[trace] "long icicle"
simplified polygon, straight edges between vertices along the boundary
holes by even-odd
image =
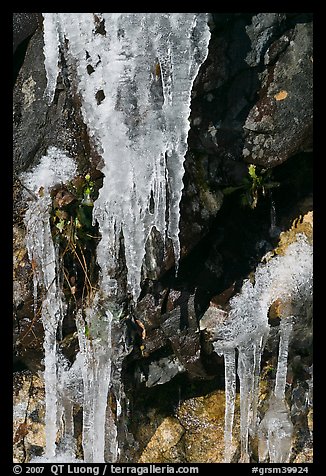
[[[236,349],[228,349],[223,352],[224,356],[225,374],[225,419],[224,442],[225,445],[224,450],[224,462],[230,462],[233,454],[232,435],[234,416],[235,406],[236,384],[235,350]]]
[[[280,326],[280,336],[277,371],[274,392],[270,399],[269,407],[259,427],[259,442],[258,449],[260,462],[265,462],[269,459],[269,463],[285,463],[289,462],[291,452],[292,442],[293,425],[290,418],[288,408],[285,399],[288,351],[290,338],[293,326],[293,316],[286,318],[282,318]]]
[[[293,325],[293,318],[291,315],[290,317],[282,319],[280,325],[280,335],[279,350],[277,370],[276,377],[274,393],[276,398],[284,399],[285,395],[287,368],[288,351],[290,336],[292,331]]]
[[[246,463],[250,461],[249,448],[249,429],[251,421],[250,417],[254,388],[254,356],[255,350],[253,342],[243,346],[239,346],[238,350],[239,350],[238,372],[240,383],[240,432],[241,454],[240,461]]]

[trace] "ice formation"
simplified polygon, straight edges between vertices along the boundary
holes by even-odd
[[[45,296],[42,302],[42,321],[44,329],[44,364],[45,368],[44,375],[46,402],[45,420],[46,428],[46,458],[51,458],[55,456],[57,429],[58,394],[57,369],[58,362],[57,353],[57,333],[64,316],[64,304],[59,283],[58,263],[58,258],[52,238],[50,226],[50,215],[51,199],[49,191],[52,186],[70,180],[76,173],[76,166],[73,160],[62,151],[54,147],[50,147],[46,155],[42,157],[39,165],[31,172],[25,174],[22,178],[24,185],[31,192],[28,196],[28,208],[25,215],[26,237],[26,244],[30,260],[33,268],[34,290],[34,307],[36,311],[37,290],[42,289]]]
[[[46,94],[50,101],[53,97],[58,69],[58,44],[63,51],[67,42],[67,61],[77,72],[77,87],[82,99],[82,111],[84,119],[104,161],[105,180],[94,208],[94,217],[99,223],[102,239],[96,251],[102,274],[102,290],[110,295],[115,292],[116,284],[113,275],[119,250],[119,239],[121,230],[124,238],[129,290],[136,300],[140,292],[141,269],[145,251],[145,243],[153,227],[172,240],[177,268],[180,255],[179,235],[179,207],[183,186],[183,164],[187,146],[192,85],[200,67],[207,55],[210,35],[207,23],[207,13],[73,13],[44,13],[45,64],[48,81]]]
[[[226,462],[230,462],[232,458],[233,452],[234,450],[232,442],[232,432],[234,417],[235,406],[236,386],[236,370],[235,353],[235,349],[227,349],[223,351],[225,366],[225,394],[226,398],[225,413],[225,426],[224,437],[225,451],[224,458]]]
[[[141,272],[146,240],[154,226],[164,238],[172,239],[177,269],[180,254],[179,237],[179,207],[183,185],[183,162],[187,147],[192,86],[200,66],[206,57],[210,35],[207,23],[207,14],[150,13],[146,14],[44,13],[44,51],[47,85],[44,95],[50,105],[53,100],[60,67],[60,55],[64,54],[70,72],[75,71],[71,78],[82,101],[82,113],[92,139],[103,159],[104,183],[94,207],[93,219],[98,221],[102,238],[97,250],[97,260],[101,270],[100,289],[91,306],[76,313],[76,322],[80,350],[73,365],[69,364],[58,350],[57,335],[65,313],[65,306],[60,285],[59,254],[53,243],[49,221],[51,202],[50,191],[54,185],[68,181],[76,175],[76,165],[64,152],[52,147],[34,170],[23,175],[23,183],[30,197],[25,218],[28,252],[33,267],[34,285],[34,309],[37,310],[38,293],[41,289],[45,296],[42,303],[42,320],[44,328],[46,416],[46,447],[44,455],[33,462],[75,462],[75,450],[73,408],[76,403],[83,406],[83,431],[82,440],[85,462],[116,461],[119,451],[117,444],[117,429],[108,400],[109,388],[117,384],[112,379],[112,315],[109,304],[103,307],[103,298],[113,298],[116,285],[114,279],[121,233],[124,238],[129,290],[136,300],[140,292]],[[116,392],[117,417],[120,417],[123,392],[120,382]],[[117,367],[114,372],[119,373],[120,352],[116,350]]]
[[[272,303],[278,299],[284,302],[297,302],[303,299],[309,299],[312,293],[312,246],[308,242],[305,236],[299,234],[296,241],[288,246],[284,256],[278,255],[266,263],[262,263],[257,267],[254,278],[254,285],[249,279],[244,281],[241,293],[233,297],[230,301],[230,311],[227,319],[216,327],[213,346],[216,352],[224,355],[225,363],[226,408],[225,413],[225,461],[230,462],[233,453],[232,448],[232,433],[234,412],[235,362],[235,350],[238,350],[238,366],[237,371],[240,383],[240,426],[241,462],[248,462],[250,457],[249,446],[249,435],[254,436],[257,432],[257,410],[260,368],[262,351],[269,333],[268,311]],[[281,327],[281,337],[278,372],[276,381],[275,396],[279,402],[284,400],[284,393],[287,363],[287,348],[291,325],[287,319]],[[279,458],[279,462],[283,462],[284,453],[276,452],[275,459]],[[278,413],[279,422],[285,422],[283,410]],[[286,422],[287,430],[289,435],[291,422]]]
[[[111,376],[111,332],[112,314],[108,309],[103,314],[95,301],[93,308],[86,309],[86,325],[81,311],[77,314],[76,321],[78,332],[80,351],[82,358],[83,398],[83,430],[82,439],[84,455],[85,462],[104,462],[105,438],[105,432],[107,416],[107,411],[111,410],[107,404],[108,394]],[[111,461],[116,461],[116,447],[111,455]],[[109,419],[114,432],[115,425],[112,414]],[[88,327],[91,338],[87,336],[85,325],[90,326]],[[116,436],[111,442],[116,446]]]
[[[282,319],[280,326],[280,338],[277,370],[274,393],[271,398],[268,409],[259,427],[259,441],[258,445],[259,455],[259,459],[262,463],[269,457],[269,463],[289,462],[292,444],[293,425],[290,419],[289,412],[285,399],[285,394],[287,370],[287,365],[289,341],[293,326],[293,316]]]

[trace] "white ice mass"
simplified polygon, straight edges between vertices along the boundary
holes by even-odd
[[[140,292],[141,269],[145,251],[145,244],[152,227],[156,227],[164,239],[168,237],[172,239],[177,269],[180,253],[179,236],[179,208],[183,186],[183,165],[187,144],[192,86],[201,65],[207,56],[210,34],[207,22],[207,13],[73,13],[44,13],[45,64],[48,82],[46,94],[50,102],[53,97],[58,71],[59,48],[64,49],[65,40],[68,44],[67,56],[69,64],[76,69],[78,81],[77,88],[82,100],[82,111],[85,122],[103,160],[104,184],[94,208],[94,218],[99,222],[102,239],[97,250],[98,262],[101,268],[103,292],[114,294],[116,283],[112,278],[119,249],[119,237],[122,230],[124,238],[129,290],[136,300]]]
[[[116,283],[112,277],[116,268],[120,236],[123,232],[129,289],[135,300],[140,292],[141,271],[146,241],[154,226],[164,238],[172,240],[177,270],[180,255],[179,234],[179,208],[183,186],[183,164],[186,153],[192,86],[199,69],[207,55],[210,36],[207,14],[197,13],[44,13],[44,62],[47,79],[47,86],[44,94],[49,106],[54,99],[58,75],[61,70],[60,55],[64,54],[69,72],[73,71],[71,79],[81,99],[83,117],[91,138],[103,160],[104,183],[94,207],[93,219],[98,221],[102,238],[97,249],[97,260],[101,270],[100,284],[101,296],[114,298]],[[100,309],[99,295],[95,296],[92,307],[86,308],[83,318],[77,312],[76,321],[80,350],[72,367],[68,366],[58,349],[57,334],[65,314],[65,307],[58,276],[59,258],[52,240],[50,225],[51,186],[71,180],[77,173],[75,164],[64,152],[51,147],[38,167],[24,176],[23,183],[30,192],[25,220],[27,232],[27,246],[30,259],[33,264],[35,309],[38,290],[42,288],[45,295],[42,305],[42,320],[44,328],[46,415],[46,448],[43,456],[33,462],[75,461],[73,406],[76,402],[83,406],[83,440],[84,462],[104,462],[105,454],[110,454],[110,460],[115,461],[118,455],[115,422],[107,402],[111,376],[111,327],[112,315],[109,309]],[[92,340],[87,339],[86,325],[92,331]],[[105,438],[111,439],[109,451],[105,450]],[[116,405],[120,413],[119,394]]]

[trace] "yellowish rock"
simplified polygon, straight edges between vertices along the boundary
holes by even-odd
[[[224,421],[225,395],[224,391],[218,390],[204,396],[194,397],[186,400],[181,403],[174,416],[165,417],[152,436],[149,442],[145,448],[138,462],[143,463],[180,463],[223,462],[224,452]],[[236,403],[236,407],[234,431],[234,451],[238,449],[239,435],[239,401],[237,397]]]
[[[309,242],[311,243],[313,238],[313,212],[309,211],[303,216],[300,215],[297,219],[294,220],[290,229],[280,234],[280,238],[279,243],[275,251],[276,254],[283,255],[288,246],[296,240],[298,234],[303,234],[307,237]]]
[[[159,463],[168,462],[179,462],[178,453],[176,447],[183,435],[185,430],[175,417],[166,417],[158,427],[142,454],[138,462],[141,463],[148,463],[155,462]]]
[[[195,397],[182,403],[177,414],[179,420],[186,430],[184,437],[185,453],[186,461],[190,463],[198,463],[205,462],[212,463],[223,462],[224,454],[224,423],[225,401],[225,391],[215,391],[205,396]],[[239,402],[237,398],[236,405],[235,422],[233,435],[234,437],[234,452],[238,446],[239,433]]]

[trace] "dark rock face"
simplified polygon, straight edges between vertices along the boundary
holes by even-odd
[[[181,205],[181,228],[180,235],[183,254],[187,254],[210,228],[223,203],[223,189],[231,185],[236,186],[241,184],[247,172],[246,162],[258,164],[267,169],[278,165],[303,150],[310,150],[312,138],[312,17],[308,14],[261,13],[256,15],[248,14],[213,14],[212,34],[207,61],[203,64],[195,83],[193,93],[191,120],[192,127],[189,136],[189,149],[185,162],[184,190]]]
[[[187,370],[191,377],[203,378],[207,376],[201,361],[200,350],[200,336],[198,324],[194,307],[194,296],[190,296],[186,294],[181,294],[179,298],[175,302],[175,308],[166,314],[160,315],[159,322],[155,325],[152,320],[147,325],[144,325],[144,334],[142,342],[143,346],[143,354],[148,356],[164,347],[169,346],[172,350],[179,363],[181,371]],[[155,378],[151,377],[152,381]]]
[[[27,38],[33,34],[40,25],[43,19],[41,13],[13,13],[13,52],[15,52],[20,43],[21,43]]]
[[[64,149],[78,159],[79,170],[83,171],[84,167],[89,165],[91,148],[85,126],[81,116],[79,100],[72,85],[67,78],[67,67],[62,56],[63,65],[62,69],[63,75],[59,76],[54,101],[49,107],[44,97],[44,93],[46,86],[46,76],[44,66],[43,43],[43,32],[38,29],[29,44],[23,66],[21,69],[14,87],[14,108],[13,112],[14,124],[13,149],[14,170],[17,174],[31,166],[36,165],[49,146],[55,145]],[[98,160],[98,154],[92,149],[92,160]]]
[[[312,142],[312,68],[313,64],[312,47],[312,24],[297,24],[294,29],[289,30],[269,46],[264,56],[264,69],[260,75],[262,82],[259,92],[259,99],[249,113],[244,126],[245,134],[245,141],[243,151],[243,157],[250,162],[269,167],[278,165],[297,152],[311,148]]]

